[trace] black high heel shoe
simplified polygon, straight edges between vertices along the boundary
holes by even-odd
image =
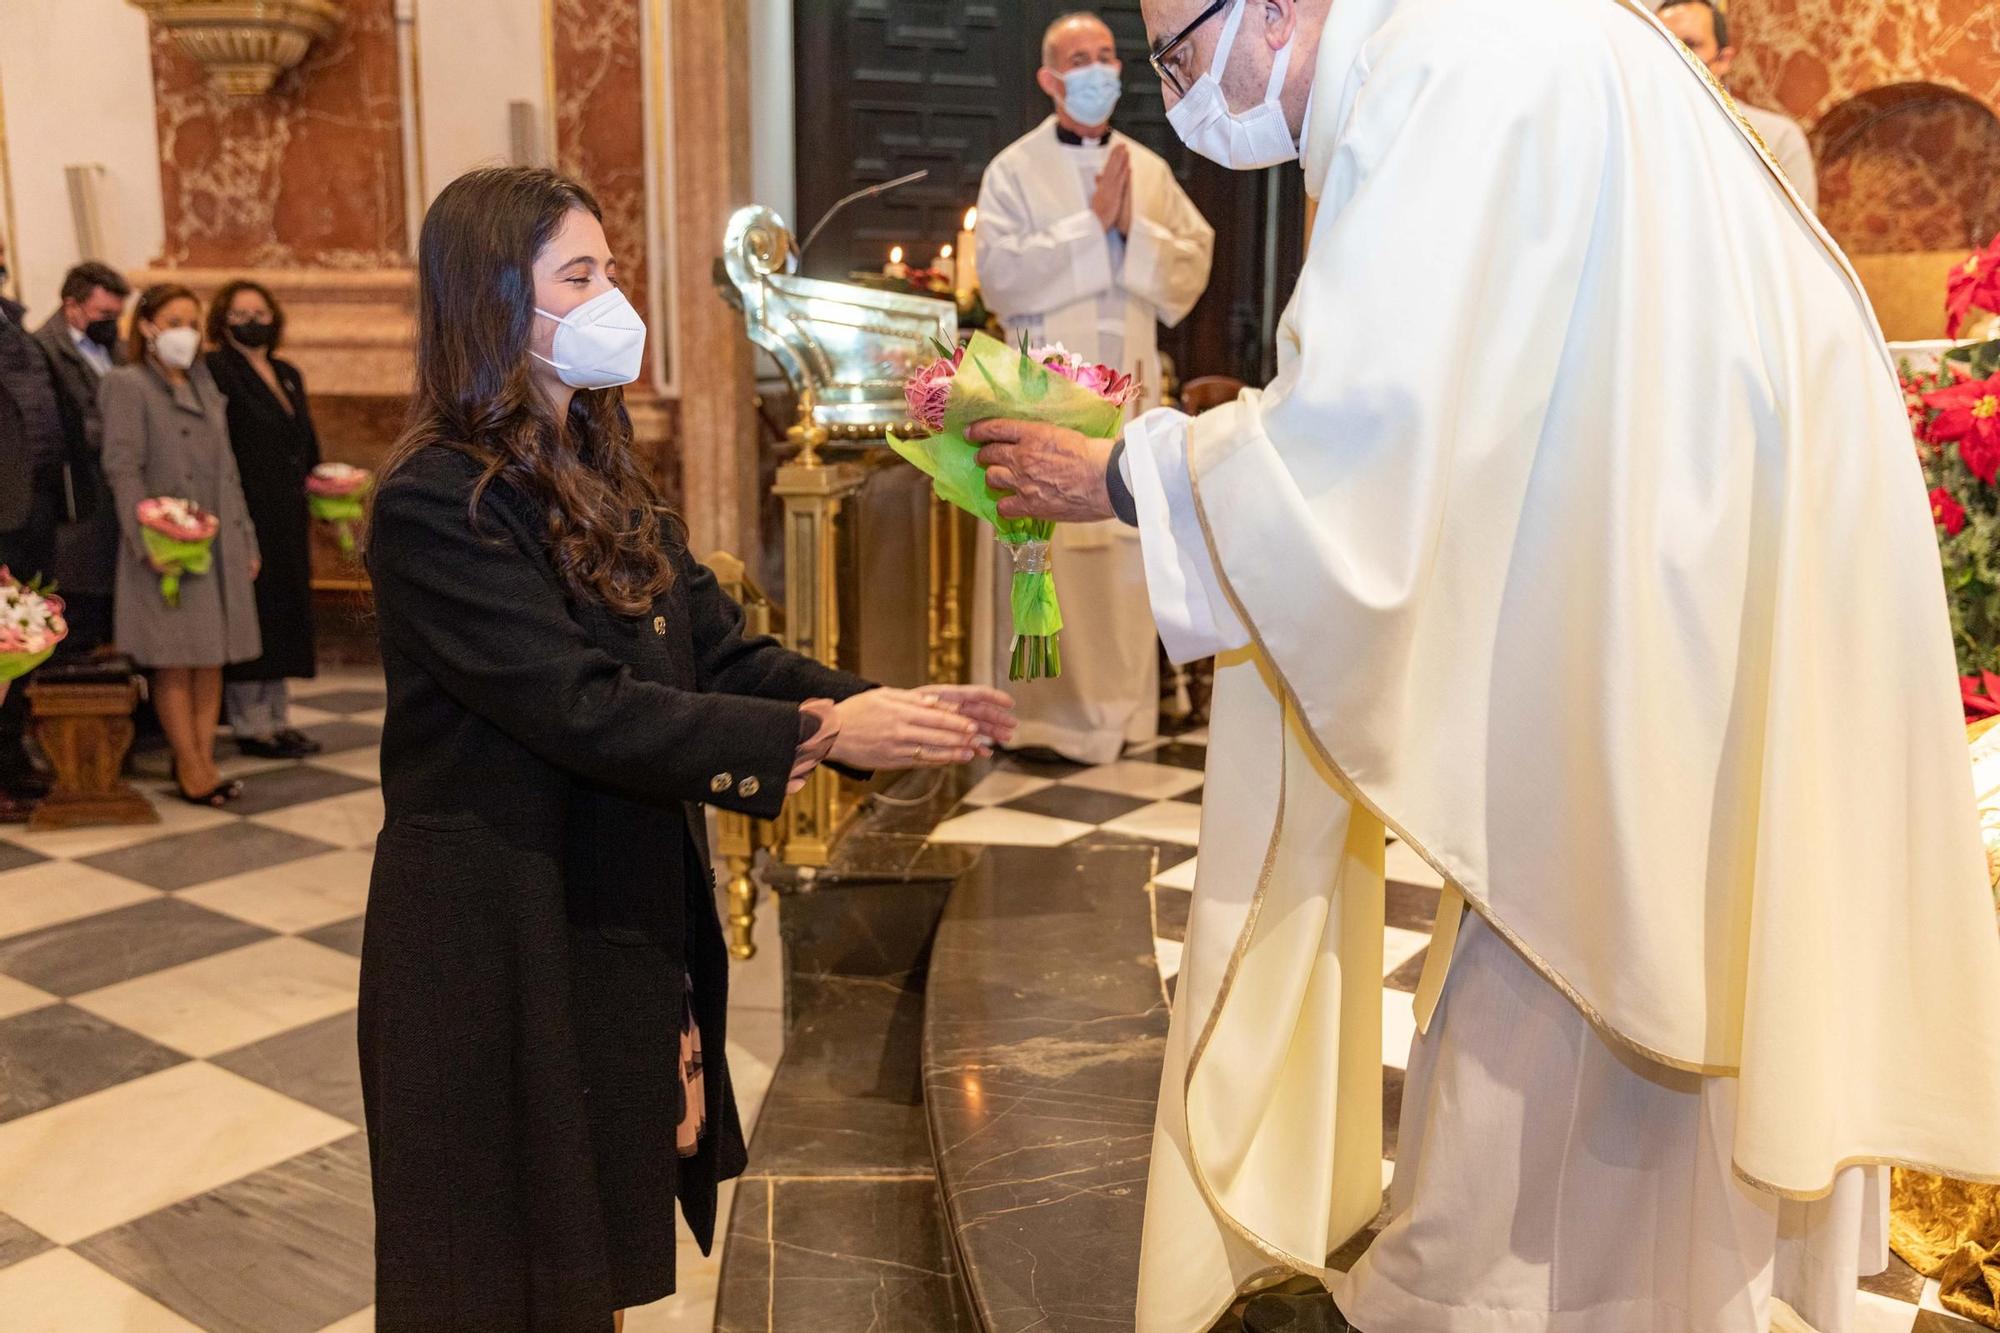
[[[170,761],[170,773],[177,797],[188,804],[215,809],[222,809],[243,795],[244,787],[240,780],[225,779],[205,794],[190,794],[180,782],[177,761]]]

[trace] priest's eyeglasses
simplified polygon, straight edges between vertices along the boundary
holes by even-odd
[[[1190,87],[1168,62],[1199,28],[1225,10],[1234,0],[1214,0],[1203,12],[1177,34],[1158,45],[1148,55],[1149,63],[1155,72],[1173,91],[1176,97],[1185,96]]]

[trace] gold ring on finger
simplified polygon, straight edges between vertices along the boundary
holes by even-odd
[[[923,762],[925,758],[927,748],[924,744],[920,744],[915,747],[913,756],[914,760],[919,763]]]

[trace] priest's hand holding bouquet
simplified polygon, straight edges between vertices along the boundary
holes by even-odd
[[[1056,594],[1051,545],[1056,518],[1069,518],[1070,512],[1011,503],[1001,492],[1020,489],[1024,478],[1009,472],[988,474],[978,443],[1001,436],[980,433],[1001,424],[1026,421],[1071,436],[1115,437],[1138,387],[1131,376],[1082,360],[1059,345],[1015,350],[984,334],[975,334],[967,345],[941,358],[909,381],[905,392],[914,416],[934,431],[928,438],[904,442],[891,434],[889,442],[903,457],[932,477],[936,496],[991,524],[1014,560],[1012,607],[1014,638],[1010,680],[1050,678],[1062,675],[1059,636],[1063,621]],[[1111,517],[1108,506],[1102,513],[1078,513],[1078,517]]]

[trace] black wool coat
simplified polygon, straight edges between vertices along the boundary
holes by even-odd
[[[568,597],[543,544],[540,513],[503,482],[488,488],[474,529],[467,506],[480,465],[456,450],[429,448],[380,485],[368,546],[389,697],[381,756],[387,821],[378,843],[362,960],[360,1047],[377,1216],[377,1327],[385,1333],[602,1333],[614,1310],[662,1299],[675,1289],[674,1199],[704,1251],[713,1243],[718,1182],[741,1173],[747,1159],[726,1062],[727,953],[715,902],[700,801],[767,819],[778,814],[801,732],[799,701],[861,693],[869,684],[742,633],[743,615],[707,569],[677,550],[678,579],[647,615],[630,619]],[[689,981],[706,1064],[707,1130],[698,1156],[678,1157],[678,1035]]]
[[[316,669],[316,641],[311,588],[310,525],[305,480],[322,459],[301,373],[291,363],[273,358],[273,367],[287,399],[282,403],[242,353],[230,346],[208,354],[207,365],[227,400],[228,431],[244,494],[261,553],[262,569],[253,587],[262,639],[262,656],[227,668],[226,677],[234,682],[312,677]]]

